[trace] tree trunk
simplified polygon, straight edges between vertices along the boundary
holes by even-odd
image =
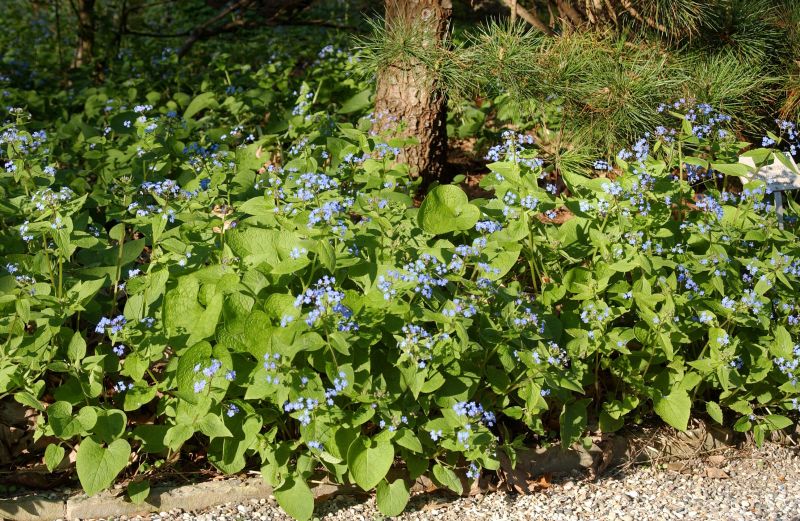
[[[435,79],[423,65],[412,62],[401,64],[390,64],[381,70],[378,78],[376,92],[376,129],[380,127],[389,117],[404,126],[404,135],[415,137],[419,143],[407,147],[402,151],[399,159],[409,165],[412,176],[421,176],[425,183],[441,178],[446,165],[447,153],[446,113],[447,107],[446,97]],[[445,46],[449,39],[450,21],[452,13],[452,4],[450,0],[386,0],[385,11],[385,20],[387,32],[396,24],[420,24],[423,36],[423,45]]]
[[[75,8],[78,21],[78,26],[77,30],[78,40],[72,65],[72,68],[78,68],[92,61],[94,53],[95,33],[95,21],[94,10],[95,0],[78,0]]]

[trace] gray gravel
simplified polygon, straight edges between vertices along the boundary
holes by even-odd
[[[658,468],[642,466],[610,473],[593,482],[576,477],[558,480],[548,488],[531,495],[517,495],[498,492],[464,498],[425,494],[413,498],[405,513],[397,519],[410,520],[470,521],[475,520],[632,521],[685,519],[698,520],[767,520],[800,521],[800,450],[768,444],[760,449],[729,451],[702,460],[662,466]],[[272,497],[239,504],[226,504],[200,512],[171,512],[133,518],[117,518],[113,521],[290,521],[289,517],[282,513]],[[363,500],[341,497],[317,505],[316,515],[322,520],[364,521],[382,519],[375,506],[374,498]]]

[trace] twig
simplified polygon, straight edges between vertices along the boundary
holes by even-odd
[[[582,15],[566,0],[556,0],[556,4],[559,12],[564,17],[576,28],[582,26],[585,21]]]
[[[512,21],[515,15],[518,15],[527,22],[541,31],[548,35],[552,35],[554,34],[551,28],[546,24],[536,15],[520,6],[516,0],[503,0],[503,3],[511,9],[512,15]]]
[[[165,34],[163,33],[154,33],[142,31],[134,30],[127,27],[123,28],[124,34],[132,35],[137,36],[157,38],[178,38],[185,37],[189,35],[191,31],[189,30],[178,33]]]
[[[178,51],[178,56],[181,57],[188,53],[195,43],[201,40],[204,40],[222,32],[228,32],[237,28],[244,24],[243,19],[237,19],[230,22],[217,29],[210,29],[211,26],[220,21],[236,10],[248,7],[252,4],[254,0],[239,0],[230,4],[215,15],[200,25],[191,30],[188,37]]]

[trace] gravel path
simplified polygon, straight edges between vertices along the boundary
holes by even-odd
[[[746,520],[800,521],[800,450],[768,444],[759,450],[732,451],[700,461],[683,464],[672,464],[666,469],[639,467],[607,475],[592,483],[579,478],[560,480],[538,493],[524,496],[500,493],[493,493],[458,499],[434,495],[421,495],[412,499],[404,514],[397,519],[412,520],[471,521],[475,520],[632,521],[687,519],[731,521]],[[170,512],[143,518],[117,518],[116,521],[290,521],[276,505],[273,498],[239,504],[226,504],[201,512]],[[320,520],[362,521],[383,519],[375,507],[374,499],[362,500],[341,497],[319,504],[316,513]]]

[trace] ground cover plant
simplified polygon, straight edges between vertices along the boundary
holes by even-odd
[[[64,476],[73,472],[88,495],[123,481],[131,501],[143,501],[158,470],[198,460],[225,473],[259,468],[283,509],[297,519],[310,519],[314,505],[309,482],[323,477],[375,491],[380,512],[395,516],[407,505],[410,481],[423,474],[456,493],[523,447],[556,442],[567,448],[597,431],[611,432],[655,419],[683,431],[693,415],[750,434],[756,441],[795,424],[800,410],[799,204],[788,196],[782,229],[766,185],[747,181],[743,155],[760,167],[776,161],[792,169],[799,145],[796,124],[781,119],[754,144],[741,139],[729,117],[700,99],[674,98],[652,108],[657,126],[612,157],[596,157],[591,169],[563,169],[521,125],[499,123],[485,152],[486,174],[467,196],[460,177],[424,186],[397,157],[414,140],[404,136],[404,122],[372,111],[370,78],[355,72],[360,57],[340,41],[294,53],[282,53],[279,40],[270,63],[254,69],[219,53],[205,65],[203,84],[192,90],[173,52],[153,61],[121,60],[127,71],[148,70],[141,77],[49,91],[6,79],[0,139],[0,401],[26,407],[34,424],[30,451],[6,456],[15,469],[37,464]]]

